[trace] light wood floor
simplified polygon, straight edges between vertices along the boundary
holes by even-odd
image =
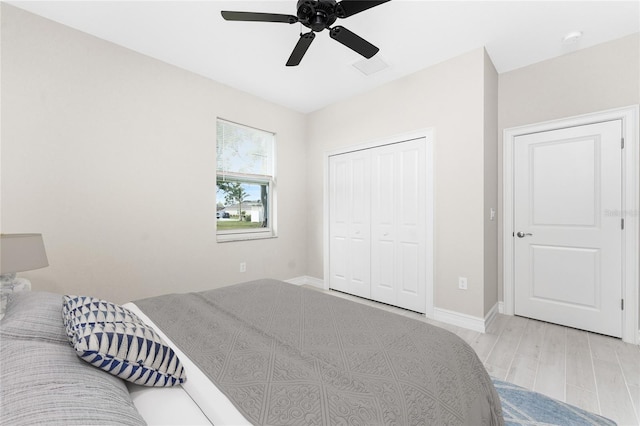
[[[493,376],[607,417],[622,425],[640,425],[640,346],[631,345],[614,338],[520,317],[499,315],[485,334],[427,319],[423,315],[330,290],[328,294],[352,300],[442,327],[456,333],[473,347],[489,372]]]

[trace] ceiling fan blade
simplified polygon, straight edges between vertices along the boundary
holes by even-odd
[[[337,4],[336,12],[339,18],[345,18],[356,14],[371,8],[387,2],[391,0],[377,0],[379,1],[371,0],[343,0]]]
[[[221,11],[222,16],[225,20],[232,21],[245,21],[268,22],[288,23],[291,24],[298,22],[298,18],[292,15],[250,12],[230,11]]]
[[[380,49],[349,30],[341,26],[334,26],[330,31],[330,37],[348,47],[368,59],[374,56]]]
[[[313,31],[301,35],[297,43],[286,64],[286,66],[296,66],[300,63],[302,59],[315,37],[315,33]]]

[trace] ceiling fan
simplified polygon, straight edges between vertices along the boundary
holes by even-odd
[[[315,37],[315,32],[319,32],[325,29],[329,30],[330,37],[358,53],[368,59],[372,57],[379,51],[377,47],[342,26],[338,25],[331,27],[338,18],[343,19],[384,3],[391,0],[366,1],[360,0],[343,0],[339,2],[335,0],[298,0],[296,16],[292,15],[252,12],[230,11],[221,11],[222,17],[229,21],[248,21],[286,23],[293,24],[298,22],[310,29],[309,33],[301,33],[298,41],[286,64],[288,66],[298,66]]]

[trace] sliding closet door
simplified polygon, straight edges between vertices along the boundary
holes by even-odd
[[[426,309],[426,270],[425,266],[426,250],[425,226],[426,222],[426,189],[425,138],[414,140],[371,149],[371,269],[371,299],[423,313]]]
[[[330,214],[329,234],[330,238],[330,288],[367,298],[371,297],[370,277],[371,273],[370,240],[370,200],[371,196],[370,175],[370,153],[365,150],[331,157],[329,162],[330,170],[329,206]]]

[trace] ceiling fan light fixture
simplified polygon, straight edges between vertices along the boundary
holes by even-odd
[[[316,14],[309,19],[309,26],[313,31],[318,32],[322,31],[327,26],[328,18],[326,14],[319,10]]]
[[[352,65],[357,69],[363,74],[367,76],[374,74],[383,70],[389,67],[387,63],[381,59],[379,55],[377,55],[369,59],[364,59],[357,62]]]

